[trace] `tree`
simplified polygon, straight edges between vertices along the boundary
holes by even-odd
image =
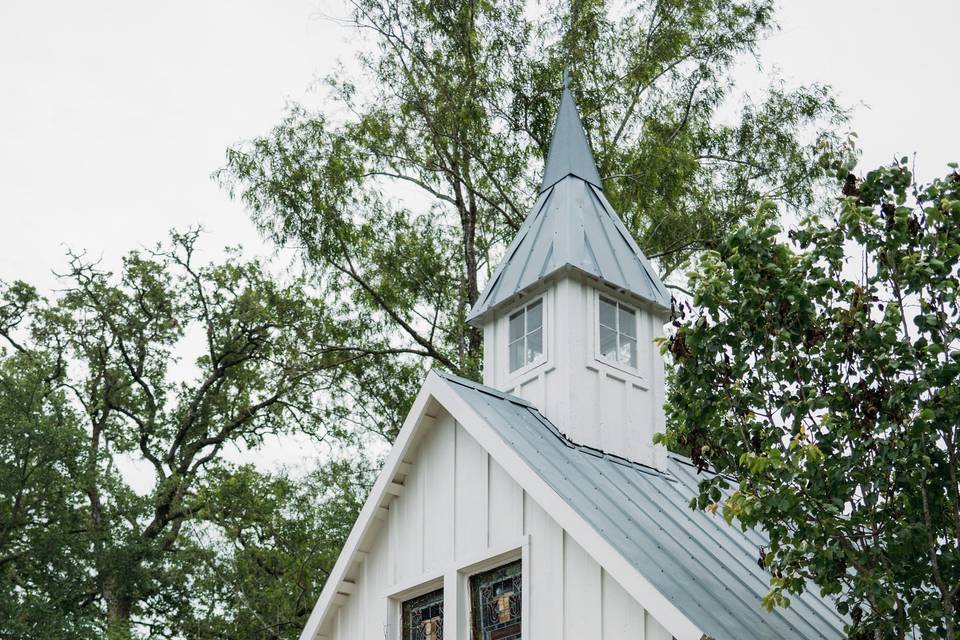
[[[71,487],[69,465],[82,455],[83,437],[77,418],[64,394],[51,390],[48,381],[51,362],[38,362],[19,353],[0,360],[0,618],[3,622],[0,638],[92,637],[97,626],[71,606],[84,585],[84,548],[77,533],[85,528],[76,492]],[[51,615],[51,609],[58,611],[60,615]]]
[[[703,477],[695,507],[715,511],[745,527],[762,527],[770,537],[769,548],[758,550],[760,561],[771,572],[771,590],[765,601],[768,607],[789,605],[789,596],[816,584],[850,616],[850,638],[957,637],[960,567],[960,489],[956,468],[960,451],[960,277],[960,174],[956,171],[927,185],[916,184],[904,160],[868,173],[864,180],[847,174],[838,206],[829,216],[807,215],[786,237],[770,203],[699,260],[689,274],[694,306],[682,305],[666,348],[674,360],[665,444],[688,452],[700,467],[716,471]]]
[[[336,461],[302,478],[291,478],[283,474],[264,475],[247,466],[219,476],[205,488],[213,495],[204,496],[209,506],[202,521],[196,524],[192,536],[205,551],[203,569],[190,602],[189,623],[179,625],[185,637],[259,640],[263,638],[298,638],[353,526],[372,483],[372,467],[367,461]]]
[[[337,382],[338,420],[348,416],[392,439],[426,368],[433,365],[476,378],[481,362],[481,335],[463,322],[482,285],[532,204],[558,101],[563,67],[570,66],[607,194],[647,254],[657,259],[665,276],[689,254],[714,245],[727,227],[743,218],[763,196],[794,207],[811,203],[824,173],[815,159],[837,145],[831,130],[846,116],[822,86],[788,91],[774,84],[766,102],[745,107],[735,125],[718,124],[717,110],[731,94],[731,70],[738,56],[751,54],[760,38],[772,28],[771,3],[765,0],[658,0],[627,4],[590,0],[551,3],[539,14],[522,0],[483,2],[354,0],[350,26],[371,39],[358,61],[363,77],[351,79],[345,72],[328,79],[332,100],[322,113],[297,107],[270,133],[230,152],[220,178],[251,210],[258,227],[281,247],[296,247],[322,296],[342,302],[334,316],[359,332],[350,338],[357,344],[385,342],[397,352],[371,363],[368,357],[349,362]]]
[[[194,257],[198,233],[175,234],[170,245],[128,255],[117,277],[74,255],[63,279],[66,288],[51,302],[22,282],[0,285],[0,407],[0,608],[5,620],[0,636],[23,638],[72,637],[291,637],[305,620],[367,491],[370,461],[338,461],[304,478],[261,474],[228,462],[227,449],[255,449],[268,434],[306,433],[322,441],[336,438],[319,397],[348,360],[371,352],[371,345],[352,351],[344,338],[351,330],[334,321],[298,277],[281,283],[259,261],[244,261],[236,250],[225,264],[199,265]],[[146,466],[145,473],[119,470],[131,460]],[[138,490],[129,482],[134,474],[148,486]]]

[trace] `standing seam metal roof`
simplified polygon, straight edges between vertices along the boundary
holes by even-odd
[[[566,268],[573,268],[668,310],[671,297],[646,258],[603,193],[602,186],[568,82],[567,76],[545,168],[541,192],[498,268],[469,314],[468,321],[476,325],[486,313],[510,301],[552,274]]]
[[[472,322],[553,274],[565,268],[572,268],[631,293],[664,309],[669,309],[671,296],[600,189],[574,176],[568,176],[540,196],[507,252],[506,256],[482,293],[468,319]]]
[[[691,509],[688,504],[697,491],[698,478],[693,464],[671,454],[667,473],[571,442],[528,402],[456,376],[441,374],[455,390],[558,494],[616,548],[650,582],[704,632],[717,640],[803,640],[844,638],[844,619],[811,586],[804,594],[791,596],[791,607],[767,613],[760,603],[769,588],[769,574],[757,565],[758,547],[768,543],[761,534],[727,525],[720,517]]]
[[[602,183],[594,161],[580,116],[570,88],[570,74],[568,70],[564,74],[564,84],[557,116],[554,126],[540,190],[542,193],[559,181],[569,175],[574,175],[598,187],[602,187]]]

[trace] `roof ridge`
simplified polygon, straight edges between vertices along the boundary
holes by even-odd
[[[514,395],[503,392],[497,389],[455,374],[446,371],[436,370],[431,370],[441,377],[449,381],[474,390],[489,395],[526,407],[536,408],[530,401]]]
[[[661,476],[667,479],[674,481],[673,475],[651,466],[604,450],[599,448],[577,443],[564,434],[531,402],[525,399],[448,372],[436,370],[437,375],[449,381],[485,394],[528,408],[552,434],[569,447],[584,453],[605,459],[652,475]]]

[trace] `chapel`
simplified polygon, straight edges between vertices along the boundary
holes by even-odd
[[[438,372],[429,373],[300,638],[304,640],[833,640],[843,638],[845,621],[812,585],[786,608],[767,612],[761,605],[771,577],[756,561],[765,536],[728,525],[720,517],[689,508],[700,478],[690,461],[653,444],[653,435],[664,430],[664,366],[656,343],[670,312],[670,295],[607,198],[566,76],[538,198],[468,318],[484,336],[483,384]]]

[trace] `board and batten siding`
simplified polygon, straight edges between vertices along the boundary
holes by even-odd
[[[343,598],[331,628],[318,637],[333,640],[399,640],[397,593],[422,593],[441,586],[446,576],[445,605],[445,639],[466,640],[469,636],[467,579],[458,577],[456,593],[450,593],[450,574],[481,561],[486,557],[523,545],[525,592],[523,628],[524,640],[670,640],[670,634],[623,589],[572,537],[568,535],[450,415],[442,411],[406,460],[410,465],[399,495],[393,499],[379,529],[362,555],[351,594]]]
[[[665,430],[664,401],[664,364],[655,340],[663,335],[662,311],[602,284],[573,274],[547,280],[507,308],[488,319],[484,327],[484,384],[529,400],[563,433],[573,441],[661,469],[666,469],[666,448],[652,443],[654,434]],[[634,370],[600,357],[598,342],[598,309],[601,296],[624,303],[636,313],[637,323],[638,366]],[[536,299],[542,299],[544,307],[544,357],[536,364],[511,373],[508,358],[509,316]]]

